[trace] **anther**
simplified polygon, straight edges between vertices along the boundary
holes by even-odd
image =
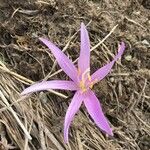
[[[88,80],[91,81],[92,80],[90,74],[88,74]]]
[[[90,83],[89,87],[92,89],[95,83],[97,83],[98,80],[96,79]]]

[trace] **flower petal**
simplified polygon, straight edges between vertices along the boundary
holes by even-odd
[[[90,42],[88,32],[85,25],[83,24],[85,23],[81,23],[81,30],[80,28],[81,36],[81,43],[80,50],[80,54],[78,62],[78,68],[80,69],[81,73],[84,73],[88,68],[89,70],[90,64]]]
[[[69,90],[73,91],[78,89],[77,85],[72,81],[55,80],[54,80],[52,81],[45,81],[38,83],[32,85],[24,90],[21,94],[22,95],[24,95],[32,92],[43,91],[41,90],[56,89]]]
[[[109,125],[107,120],[103,113],[101,106],[98,99],[97,98],[94,93],[90,90],[89,90],[87,94],[87,96],[84,100],[84,103],[90,115],[93,119],[99,128],[106,132],[108,134],[112,136],[113,136],[112,130]]]
[[[83,97],[80,91],[77,91],[74,96],[69,106],[65,117],[64,128],[64,137],[65,143],[68,143],[68,133],[69,127],[71,123],[71,122],[73,119],[76,113],[79,109],[82,103],[83,99]]]
[[[55,57],[59,65],[63,70],[72,80],[76,82],[77,80],[77,70],[75,66],[74,65],[64,53],[57,47],[52,43],[46,39],[42,38],[39,38],[39,40],[41,40],[51,51]]]
[[[91,75],[92,80],[96,80],[96,82],[97,82],[103,79],[111,70],[111,69],[113,66],[115,62],[115,60],[116,62],[118,58],[120,58],[123,53],[125,49],[125,45],[124,42],[122,42],[119,48],[118,53],[115,57],[114,60],[104,66],[96,71],[97,72],[93,73],[92,77]]]

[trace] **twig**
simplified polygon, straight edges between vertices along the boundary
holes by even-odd
[[[146,86],[147,86],[147,79],[145,79],[144,85],[141,91],[142,92],[138,94],[138,98],[132,105],[130,109],[131,110],[137,106],[141,99],[144,94]]]
[[[145,98],[147,99],[150,99],[150,96],[144,94],[144,95],[141,96]],[[136,91],[133,92],[138,95],[140,94]]]
[[[39,134],[41,146],[42,150],[46,150],[47,148],[46,147],[45,138],[43,125],[43,121],[40,117],[39,112],[37,112],[38,126],[39,130]],[[40,104],[41,113],[42,111],[42,115],[43,117],[43,112]]]
[[[24,146],[24,150],[30,150],[28,145],[29,141],[27,137],[25,140]],[[29,133],[31,131],[33,123],[33,114],[32,116],[31,123],[29,127]],[[26,119],[26,123],[27,125],[27,121]]]
[[[94,50],[102,44],[114,31],[118,26],[118,23],[117,25],[113,27],[113,29],[108,33],[110,34],[108,34],[97,44],[91,48],[91,52],[92,51]]]
[[[16,112],[11,108],[13,107],[9,107],[9,109],[12,114],[22,129],[23,130],[25,134],[28,138],[29,139],[31,140],[32,138],[27,130],[20,120],[18,116],[17,117]],[[9,104],[7,100],[1,91],[0,89],[0,96],[5,104],[8,106],[9,106]]]
[[[35,82],[20,75],[12,71],[10,71],[0,60],[0,66],[1,64],[0,69],[1,70],[8,73],[13,76],[19,81],[23,83],[28,85],[32,84],[36,83]],[[54,94],[63,98],[66,98],[69,97],[59,92],[52,90],[46,90]]]
[[[8,68],[3,68],[5,67],[0,66],[0,70],[4,70],[3,71],[8,73],[11,74],[11,75],[16,77],[26,82],[26,83],[33,84],[34,82],[33,81],[26,78],[14,72],[9,70]]]
[[[139,121],[143,124],[149,129],[150,129],[150,126],[145,122],[133,111],[132,110],[133,113]]]
[[[146,30],[146,28],[144,27],[139,23],[133,20],[128,18],[129,17],[125,17],[128,21],[133,23],[139,26],[143,29]]]
[[[0,113],[6,110],[7,109],[8,109],[14,105],[19,103],[21,101],[25,99],[26,97],[27,96],[22,96],[22,97],[18,99],[14,102],[4,107],[0,108]],[[4,95],[4,94],[3,93],[3,95]]]
[[[53,141],[53,143],[57,148],[59,150],[65,150],[60,144],[54,136],[50,131],[51,130],[48,130],[46,126],[42,125],[44,126],[44,131],[47,136],[48,136],[51,141],[52,143]]]
[[[133,74],[131,73],[112,73],[107,76],[129,76]]]
[[[83,143],[82,145],[80,134],[79,136],[79,131],[77,129],[76,133],[78,146],[79,146],[79,150],[84,150],[83,147]]]
[[[75,32],[70,38],[65,46],[62,51],[65,52],[69,46],[70,43],[75,37],[80,30],[79,30]],[[51,70],[48,74],[44,79],[45,80],[47,80],[51,74],[57,63],[57,61],[55,60]],[[91,19],[90,22],[85,26],[87,26],[91,23]]]
[[[113,27],[113,29],[108,33],[110,34],[108,34],[97,44],[93,47],[91,49],[92,52],[94,50],[101,45],[109,36],[113,33],[116,28],[117,28],[118,24],[117,25]],[[62,72],[62,69],[61,69],[56,72],[50,75],[49,78],[50,78],[56,75],[61,72]],[[73,63],[77,62],[78,58],[73,62]]]

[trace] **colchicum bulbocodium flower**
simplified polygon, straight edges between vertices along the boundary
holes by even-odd
[[[68,141],[68,131],[72,120],[83,102],[85,106],[90,115],[98,127],[109,135],[113,136],[113,133],[111,128],[102,110],[100,103],[95,94],[92,90],[93,85],[103,79],[111,70],[115,62],[119,58],[120,58],[123,53],[125,49],[125,44],[122,42],[120,46],[119,45],[118,53],[111,62],[107,63],[106,65],[99,69],[91,75],[90,74],[90,45],[89,36],[86,28],[84,24],[82,22],[80,31],[81,33],[81,37],[80,54],[78,62],[78,70],[70,59],[57,47],[52,43],[46,39],[44,38],[39,38],[39,40],[43,42],[51,51],[55,57],[59,65],[66,74],[70,77],[71,81],[60,80],[46,81],[45,81],[32,85],[24,90],[21,94],[24,95],[29,93],[43,90],[54,89],[60,89],[65,90],[76,91],[74,96],[70,104],[66,113],[64,124],[64,139],[67,144]]]

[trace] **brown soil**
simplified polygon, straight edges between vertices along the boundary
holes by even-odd
[[[150,0],[127,0],[123,1],[119,0],[115,1],[107,0],[66,0],[62,1],[56,0],[0,0],[0,90],[1,94],[0,99],[0,150],[12,149],[31,150],[111,150],[150,150]],[[92,52],[91,57],[92,72],[103,65],[110,60],[117,50],[118,43],[123,40],[126,44],[126,50],[121,60],[115,64],[110,75],[93,88],[101,102],[104,111],[113,129],[114,137],[108,137],[100,131],[90,119],[88,114],[84,106],[82,107],[71,125],[68,145],[64,144],[63,139],[63,122],[66,110],[74,93],[63,91],[56,91],[39,92],[26,97],[20,97],[19,93],[26,87],[35,82],[45,79],[48,80],[69,78],[62,72],[55,73],[60,69],[58,65],[54,63],[55,60],[52,54],[48,52],[46,47],[40,43],[37,37],[47,37],[62,49],[65,47],[65,53],[74,61],[79,55],[79,47],[80,41],[78,32],[81,22],[88,24],[87,28],[90,36]],[[9,105],[10,105],[26,128],[31,132],[32,140],[25,138],[24,133],[14,117]],[[101,41],[104,40],[95,50],[93,47]],[[111,32],[110,36],[103,40]],[[112,28],[117,25],[115,29]]]

